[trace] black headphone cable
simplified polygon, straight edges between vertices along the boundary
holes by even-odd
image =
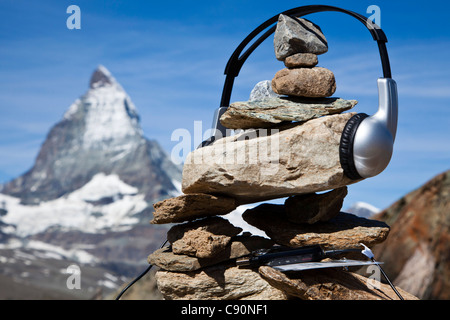
[[[133,285],[138,281],[145,275],[150,271],[153,266],[151,263],[143,272],[127,285],[118,295],[115,299],[115,300],[119,300],[124,293]],[[168,240],[166,239],[160,247],[160,249],[164,247],[166,244]]]

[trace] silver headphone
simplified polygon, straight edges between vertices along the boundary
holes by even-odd
[[[383,78],[377,79],[378,87],[379,105],[378,110],[374,115],[370,116],[364,113],[359,113],[350,118],[346,124],[341,136],[339,151],[340,162],[346,176],[354,181],[375,176],[382,172],[388,165],[392,156],[397,127],[398,115],[398,96],[396,82],[392,79],[389,60],[386,47],[387,38],[381,28],[368,18],[357,13],[336,7],[323,5],[310,5],[295,8],[282,12],[281,14],[291,16],[300,17],[308,14],[327,11],[333,11],[347,14],[357,19],[365,25],[378,45],[383,71]],[[262,24],[248,35],[236,49],[230,58],[226,66],[225,73],[226,77],[220,106],[215,112],[212,127],[215,133],[212,137],[202,143],[199,147],[203,147],[222,137],[226,137],[226,128],[220,124],[219,119],[229,106],[232,88],[234,81],[247,58],[259,45],[275,31],[279,13]],[[266,30],[260,37],[253,42],[245,52],[240,54],[250,42],[264,30]]]

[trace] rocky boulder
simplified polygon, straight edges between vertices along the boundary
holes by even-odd
[[[284,205],[268,204],[263,204],[254,208],[246,210],[243,215],[244,220],[250,224],[264,231],[276,243],[291,247],[298,247],[321,244],[324,248],[335,248],[346,249],[359,247],[361,242],[369,247],[382,242],[386,239],[389,233],[389,229],[388,225],[382,222],[358,217],[354,215],[342,212],[332,219],[327,221],[313,224],[298,224],[290,222],[286,216]]]
[[[279,17],[274,36],[274,46],[276,58],[279,60],[283,60],[287,57],[297,53],[307,53],[322,54],[328,51],[328,46],[327,41],[319,26],[306,19],[300,18],[294,18],[281,14]]]
[[[339,160],[339,146],[341,134],[346,123],[354,113],[345,113],[314,119],[301,124],[291,125],[281,129],[276,133],[256,138],[258,130],[248,140],[249,132],[221,139],[208,146],[195,150],[188,155],[183,170],[182,187],[183,193],[199,193],[222,194],[235,198],[239,204],[249,203],[299,194],[309,193],[339,188],[357,182],[345,176]]]
[[[374,247],[374,252],[378,260],[385,262],[385,271],[395,284],[422,299],[445,300],[450,300],[450,214],[450,170],[436,176],[420,187],[406,195],[373,218],[387,222],[391,227],[391,233],[396,236],[388,237],[386,241]]]
[[[302,68],[288,69],[286,68],[281,70],[276,73],[272,81],[272,87],[274,92],[281,95],[285,95],[316,98],[329,97],[335,93],[336,89],[336,81],[333,72],[323,67],[316,67],[312,68]]]

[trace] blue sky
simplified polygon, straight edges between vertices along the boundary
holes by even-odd
[[[0,183],[16,177],[30,168],[51,126],[59,121],[70,104],[87,90],[90,76],[99,63],[106,66],[130,95],[141,116],[141,124],[146,136],[158,140],[169,154],[177,142],[170,139],[173,131],[178,128],[194,129],[194,121],[202,121],[208,130],[214,110],[219,104],[224,78],[223,72],[227,61],[236,46],[259,24],[278,13],[298,6],[318,3],[310,1],[115,1],[58,1],[0,0]],[[381,26],[387,35],[393,76],[398,83],[400,108],[398,132],[392,160],[388,168],[380,175],[349,187],[346,206],[356,201],[365,201],[383,209],[405,194],[421,185],[435,175],[450,168],[450,59],[450,28],[446,22],[450,13],[450,6],[442,1],[431,0],[426,2],[410,1],[323,1],[319,3],[339,6],[369,16],[366,10],[369,5],[377,5],[381,10]],[[376,79],[382,75],[376,44],[362,24],[341,13],[318,13],[306,17],[321,27],[328,41],[329,51],[319,57],[319,65],[334,71],[337,83],[336,96],[360,101],[353,111],[373,113],[377,106]],[[251,89],[259,81],[269,79],[284,65],[275,59],[271,37],[251,55],[236,80],[231,101],[247,100]],[[70,30],[66,28],[67,6],[77,4],[81,10],[81,30]]]

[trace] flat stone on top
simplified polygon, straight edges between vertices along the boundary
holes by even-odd
[[[262,100],[244,101],[231,103],[226,112],[221,116],[220,120],[221,124],[228,128],[233,129],[264,128],[274,127],[273,126],[282,122],[301,122],[327,115],[342,113],[352,108],[357,104],[357,100],[346,100],[339,98],[315,98],[289,97],[275,97]]]

